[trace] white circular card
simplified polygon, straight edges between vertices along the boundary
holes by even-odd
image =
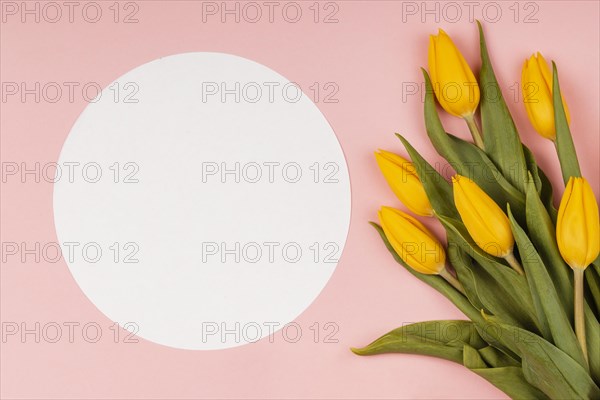
[[[344,156],[332,128],[312,101],[294,84],[267,67],[240,57],[218,53],[188,53],[162,58],[135,68],[104,89],[86,108],[73,127],[60,154],[54,191],[55,224],[64,259],[82,291],[106,316],[145,339],[168,346],[187,349],[216,349],[232,347],[259,340],[291,322],[313,302],[331,277],[344,246],[350,219],[350,183]]]

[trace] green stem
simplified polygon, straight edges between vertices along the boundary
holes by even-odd
[[[464,288],[460,282],[446,269],[448,268],[445,268],[438,274],[442,277],[455,288],[459,291],[464,295],[466,295]]]
[[[584,314],[584,274],[585,270],[577,268],[578,269],[574,269],[574,309],[575,331],[586,361],[589,366],[586,338]]]
[[[521,275],[524,275],[524,271],[522,267],[515,257],[513,252],[510,253],[510,254],[505,257],[505,259],[514,270]]]
[[[482,150],[485,150],[484,144],[481,132],[476,122],[473,114],[469,114],[469,115],[462,116],[466,122],[468,126],[475,144]]]

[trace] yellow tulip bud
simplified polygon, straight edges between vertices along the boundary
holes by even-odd
[[[563,258],[572,269],[584,269],[598,257],[600,250],[600,227],[598,206],[593,191],[585,178],[571,177],[568,182],[559,207],[556,231],[558,247]]]
[[[512,257],[514,242],[514,238],[511,229],[509,219],[500,207],[474,182],[468,178],[460,175],[456,175],[452,178],[453,184],[454,200],[456,207],[469,233],[478,246],[487,253],[495,256],[505,258]]]
[[[428,229],[421,223],[413,217],[399,210],[389,207],[382,207],[378,214],[382,228],[388,240],[395,251],[402,260],[413,269],[418,272],[431,275],[442,273],[445,269],[446,254],[442,245]]]
[[[478,106],[480,98],[480,93],[478,84],[473,73],[463,57],[450,38],[441,28],[437,36],[431,35],[430,40],[428,60],[430,76],[432,81],[434,91],[441,106],[449,113],[455,116],[462,117],[474,114]]]
[[[552,94],[553,81],[552,74],[546,61],[542,55],[538,52],[524,62],[521,81],[524,104],[529,118],[535,130],[542,136],[551,140],[555,140],[556,136],[553,101]],[[570,115],[566,104],[563,97],[563,105],[568,123],[570,120]]]
[[[416,172],[414,165],[409,161],[396,154],[382,150],[375,153],[376,160],[388,184],[397,197],[413,212],[418,215],[425,216],[433,216],[433,210],[422,184]]]

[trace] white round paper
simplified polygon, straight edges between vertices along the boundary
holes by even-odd
[[[57,233],[66,262],[82,291],[105,315],[148,340],[172,347],[188,349],[215,349],[232,347],[261,339],[297,318],[321,292],[335,269],[347,235],[350,216],[350,184],[344,157],[331,126],[308,96],[276,72],[251,60],[220,53],[186,53],[163,58],[137,67],[108,86],[82,113],[68,136],[59,158],[54,193],[54,212]]]

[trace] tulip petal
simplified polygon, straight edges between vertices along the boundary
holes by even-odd
[[[379,149],[379,153],[375,153],[376,160],[388,184],[397,197],[414,213],[423,216],[431,216],[433,212],[429,200],[413,164],[402,157],[396,154]]]
[[[599,236],[598,207],[593,192],[584,178],[570,177],[560,205],[557,223],[557,241],[560,253],[565,261],[574,269],[585,269],[598,256],[599,248]]]
[[[543,77],[546,84],[549,90],[550,94],[552,94],[553,88],[553,81],[552,74],[550,70],[549,65],[546,60],[540,52],[537,52],[536,57],[538,65]],[[562,101],[568,123],[570,123],[570,115],[568,107],[565,101],[564,96],[561,96]]]
[[[561,229],[565,214],[565,211],[569,202],[572,192],[573,192],[574,178],[570,178],[568,182],[560,202],[557,219],[556,229],[556,233],[557,243],[562,256],[566,260],[565,256],[562,249],[565,249],[566,244],[563,238],[563,233],[562,229]]]
[[[428,56],[429,68],[434,91],[440,104],[448,113],[459,117],[473,114],[479,104],[480,94],[476,79],[471,69],[462,55],[450,38],[441,28],[437,36],[430,36],[430,42]]]
[[[506,215],[498,205],[475,183],[469,179],[460,175],[456,175],[453,179],[454,187],[454,197],[456,206],[469,233],[478,246],[488,253],[499,257],[503,257],[511,253],[514,245],[514,239],[511,232],[510,224]]]
[[[598,205],[591,187],[585,178],[582,178],[582,190],[584,218],[586,222],[587,234],[587,247],[588,245],[585,261],[586,267],[594,261],[598,256],[600,252],[600,226]]]
[[[553,99],[552,100],[553,86],[553,79],[548,64],[542,54],[538,52],[525,61],[522,71],[521,81],[523,92],[523,100],[529,118],[536,131],[544,137],[551,140],[555,140],[556,134]],[[569,111],[563,97],[561,97],[567,120],[570,121]]]
[[[430,231],[419,221],[407,214],[390,207],[382,207],[379,213],[379,218],[383,229],[391,245],[399,256],[410,266],[417,271],[424,274],[438,274],[445,265],[445,252],[443,247]]]

